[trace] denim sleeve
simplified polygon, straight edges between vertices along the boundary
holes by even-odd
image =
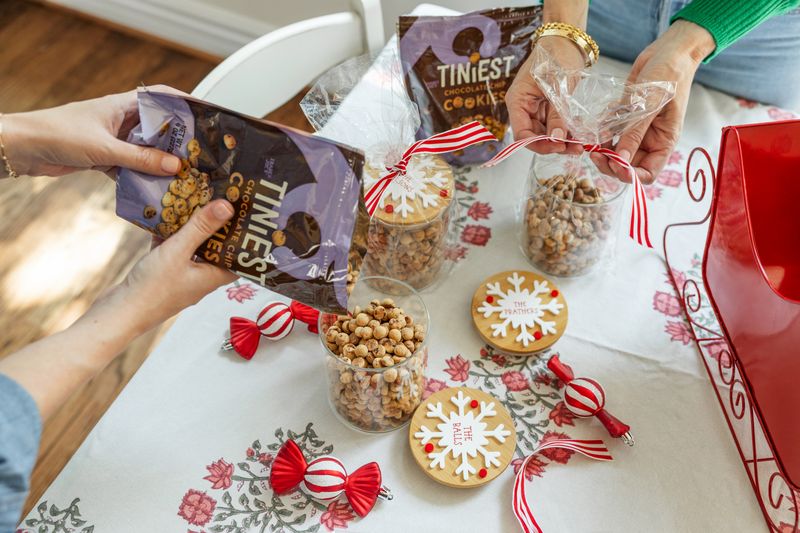
[[[36,459],[41,433],[41,418],[37,407],[32,398],[25,389],[9,378],[0,373],[0,532],[14,531],[19,521],[22,508],[28,492],[30,475]]]

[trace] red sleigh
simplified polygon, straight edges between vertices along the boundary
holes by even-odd
[[[699,349],[770,531],[800,533],[800,320],[800,187],[800,120],[728,127],[723,131],[716,177],[709,153],[696,147],[687,161],[686,180],[691,198],[700,203],[711,186],[715,192],[707,215],[699,222],[668,225],[664,235],[664,248],[669,268],[669,243],[678,232],[709,222],[703,266],[703,282],[678,280],[679,272],[669,269]],[[711,305],[717,324],[700,324],[696,317]],[[692,163],[704,155],[709,173],[702,169],[692,173]]]

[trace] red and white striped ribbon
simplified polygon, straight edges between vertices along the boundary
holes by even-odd
[[[538,525],[527,502],[525,488],[525,472],[528,462],[537,454],[544,450],[551,448],[561,448],[574,451],[594,460],[605,461],[613,460],[609,451],[602,440],[555,439],[541,444],[527,457],[521,465],[515,479],[512,503],[514,513],[521,526],[524,533],[542,533],[542,529]]]
[[[474,121],[467,124],[432,136],[426,139],[417,141],[409,147],[398,162],[390,167],[386,167],[388,173],[384,175],[374,184],[368,190],[365,195],[366,208],[371,217],[374,213],[384,193],[394,179],[400,175],[404,175],[411,157],[417,154],[439,154],[457,151],[478,143],[486,141],[498,141],[496,137],[478,121]]]
[[[545,135],[540,135],[513,142],[502,150],[493,158],[482,166],[488,167],[496,165],[507,158],[519,149],[532,143],[545,140],[555,142],[560,142],[580,145],[587,151],[601,154],[622,166],[627,170],[634,188],[633,201],[631,210],[629,234],[638,244],[649,248],[653,247],[649,238],[647,203],[643,185],[637,176],[632,165],[613,150],[590,144],[585,144],[579,141],[570,139],[562,139]]]

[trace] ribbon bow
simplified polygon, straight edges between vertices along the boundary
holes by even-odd
[[[299,486],[301,490],[313,499],[326,501],[336,499],[343,493],[358,516],[365,517],[373,508],[378,498],[391,500],[392,496],[388,489],[381,486],[382,478],[380,468],[376,462],[370,462],[348,475],[342,463],[336,458],[329,456],[322,456],[307,463],[302,451],[293,440],[287,440],[277,454],[272,464],[270,475],[270,484],[277,495],[286,494]]]
[[[379,178],[365,193],[365,202],[368,213],[371,217],[377,208],[383,195],[393,180],[399,176],[405,175],[411,157],[418,154],[439,154],[457,151],[478,143],[486,141],[499,141],[496,137],[478,121],[474,121],[467,124],[432,136],[426,139],[416,141],[404,152],[400,160],[393,165],[385,167],[388,173]]]
[[[506,159],[519,149],[532,143],[544,140],[555,142],[560,142],[580,145],[588,152],[602,154],[626,169],[628,173],[634,188],[629,227],[629,236],[640,245],[653,248],[649,236],[647,203],[643,185],[637,176],[632,165],[613,150],[594,144],[586,144],[573,139],[562,139],[545,135],[541,135],[523,139],[512,143],[483,165],[485,167],[491,167]]]
[[[547,364],[548,368],[566,385],[563,392],[563,399],[567,408],[578,417],[596,417],[604,426],[612,437],[621,439],[630,446],[634,446],[634,440],[628,425],[622,422],[605,410],[605,392],[597,381],[587,378],[575,378],[571,367],[560,361],[558,354],[551,356]]]
[[[293,300],[289,305],[282,302],[273,302],[267,305],[259,314],[256,321],[241,317],[231,317],[230,322],[230,338],[225,341],[222,346],[223,350],[234,350],[243,358],[249,360],[254,356],[262,336],[272,340],[277,340],[286,336],[292,331],[295,319],[308,325],[308,331],[318,333],[318,324],[319,311]]]

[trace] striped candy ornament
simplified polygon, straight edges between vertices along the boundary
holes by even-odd
[[[262,335],[272,340],[278,340],[288,335],[293,330],[293,317],[290,309],[287,304],[280,302],[273,302],[265,307],[258,316],[257,323]]]
[[[342,463],[336,458],[329,456],[322,456],[310,462],[307,467],[302,483],[300,485],[301,490],[314,499],[325,501],[337,498],[344,490],[347,477],[347,473]]]
[[[587,378],[575,378],[572,368],[560,360],[559,355],[555,354],[547,361],[547,366],[565,386],[563,393],[563,399],[567,409],[579,417],[596,417],[603,425],[612,437],[621,439],[630,446],[634,445],[634,440],[629,426],[610,414],[605,408],[605,391],[597,381]]]
[[[528,462],[537,454],[547,449],[556,448],[571,450],[591,459],[601,461],[613,461],[612,456],[602,440],[555,439],[539,444],[533,451],[521,464],[515,478],[512,499],[512,505],[513,511],[524,533],[542,533],[542,529],[538,524],[528,503],[525,488],[526,477],[525,473]]]
[[[269,477],[270,485],[276,495],[286,494],[298,488],[314,500],[325,501],[333,500],[343,494],[357,515],[363,518],[371,511],[378,499],[392,500],[393,496],[390,491],[382,485],[382,476],[379,465],[374,462],[367,463],[348,475],[343,465],[338,459],[328,456],[322,456],[307,464],[302,449],[290,438],[283,444],[273,460]]]
[[[481,142],[498,140],[493,134],[478,121],[474,121],[467,124],[432,136],[426,139],[416,141],[404,153],[399,161],[390,167],[386,167],[387,173],[377,180],[365,193],[365,202],[368,213],[371,217],[377,208],[382,197],[391,183],[397,176],[405,175],[408,164],[412,156],[419,154],[439,154],[457,151]]]
[[[563,394],[565,403],[568,409],[574,414],[579,417],[589,417],[593,416],[603,409],[605,404],[605,394],[601,386],[594,380],[587,378],[577,378],[566,384]]]
[[[231,317],[230,322],[230,338],[221,345],[223,350],[235,350],[239,355],[248,360],[252,358],[256,351],[262,336],[274,341],[284,338],[293,330],[295,319],[308,325],[309,332],[317,333],[318,311],[310,307],[293,300],[289,305],[281,302],[271,302],[261,311],[255,321],[240,317]]]
[[[541,141],[548,141],[581,145],[586,152],[602,154],[626,169],[634,189],[629,226],[629,235],[637,244],[650,248],[654,248],[649,238],[649,221],[646,197],[644,187],[631,164],[614,151],[597,145],[583,143],[573,139],[562,139],[545,135],[540,135],[516,141],[507,146],[488,162],[484,163],[483,167],[491,167],[503,161],[521,148],[533,143]]]

